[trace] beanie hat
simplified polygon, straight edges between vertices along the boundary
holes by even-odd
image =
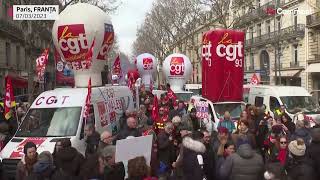
[[[45,171],[49,168],[53,168],[53,158],[50,152],[48,151],[43,151],[43,152],[39,154],[38,159],[38,160],[33,166],[33,171],[36,173],[41,173]]]
[[[27,153],[27,149],[35,147],[34,148],[36,149],[37,148],[35,144],[32,142],[31,141],[27,142],[24,146],[24,152],[25,156]]]
[[[304,156],[305,154],[306,146],[303,140],[304,139],[299,138],[295,140],[290,142],[288,146],[289,151],[294,155],[297,156]]]

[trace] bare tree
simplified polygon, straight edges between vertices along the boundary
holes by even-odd
[[[99,7],[104,10],[104,11],[108,13],[112,13],[116,10],[117,10],[121,3],[119,0],[59,0],[62,6],[62,7],[61,11],[67,7],[69,5],[74,4],[80,2],[91,4]]]
[[[243,11],[240,11],[243,4],[249,2],[248,0],[200,0],[201,4],[205,6],[212,12],[214,17],[218,18],[219,20],[220,25],[224,28],[231,28],[235,26],[240,20],[241,12]]]

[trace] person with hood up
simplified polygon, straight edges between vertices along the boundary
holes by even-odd
[[[24,155],[19,163],[18,162],[16,173],[16,180],[26,180],[29,175],[33,172],[33,165],[37,162],[38,158],[37,149],[36,145],[32,142],[27,142],[24,146],[23,150],[24,154]]]
[[[202,180],[205,178],[205,174],[203,168],[204,164],[203,158],[206,151],[206,148],[202,141],[203,139],[203,135],[202,133],[198,131],[194,131],[191,135],[192,136],[187,136],[183,139],[182,146],[183,155],[182,160],[182,168],[183,176],[184,180]]]
[[[320,154],[319,156],[320,148],[320,128],[313,128],[311,132],[312,137],[312,141],[310,145],[307,149],[307,154],[309,158],[309,159],[313,160],[314,168],[317,173],[316,179],[320,179]]]
[[[54,169],[53,158],[50,152],[48,151],[44,151],[40,153],[38,157],[38,161],[33,165],[33,173],[30,174],[27,179],[30,180],[51,180],[51,178],[54,172]]]
[[[306,155],[305,156],[306,146],[303,140],[304,139],[299,138],[295,140],[290,142],[288,146],[289,152],[289,157],[285,166],[286,172],[287,170],[288,180],[316,180],[316,176],[313,167],[312,160],[308,159]]]
[[[62,149],[59,150],[56,155],[57,158],[57,162],[59,169],[56,169],[56,171],[53,176],[53,179],[58,180],[73,180],[79,179],[79,175],[81,167],[85,159],[82,154],[78,152],[75,148],[71,146],[71,142],[69,138],[65,138],[61,140]]]
[[[264,164],[261,155],[260,155],[253,150],[249,143],[246,139],[239,139],[237,148],[238,147],[239,147],[235,153],[229,156],[219,169],[219,174],[220,174],[222,178],[229,178],[229,180],[259,180],[263,179]]]

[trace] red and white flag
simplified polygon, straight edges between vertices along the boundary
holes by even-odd
[[[47,49],[44,49],[43,53],[36,59],[36,67],[37,75],[39,82],[44,82],[44,74],[46,66],[48,62],[49,48],[45,48]]]
[[[168,99],[172,99],[173,102],[177,100],[177,97],[173,91],[169,88],[167,91],[167,95]]]
[[[6,76],[5,79],[6,86],[5,89],[4,107],[4,115],[6,120],[7,118],[7,120],[11,118],[12,114],[11,109],[12,108],[15,106],[16,106],[15,99],[14,97],[12,84],[11,79],[10,77]]]
[[[254,73],[251,78],[251,80],[250,84],[255,85],[261,84],[260,83],[260,81],[257,75],[255,74],[257,73]]]
[[[91,97],[92,88],[91,87],[91,79],[90,77],[88,84],[88,91],[86,99],[86,103],[84,109],[84,116],[83,116],[85,120],[85,124],[86,123],[89,116],[90,111]]]
[[[120,56],[118,55],[115,60],[113,66],[112,74],[115,75],[117,75],[120,79],[122,75],[122,73],[120,60]]]

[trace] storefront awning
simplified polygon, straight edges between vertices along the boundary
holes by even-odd
[[[289,70],[287,71],[281,71],[280,75],[282,76],[280,77],[295,77],[299,76],[299,73],[303,70]]]
[[[315,64],[310,64],[307,69],[306,72],[311,73],[320,72],[320,63],[313,63]]]
[[[27,88],[28,86],[28,80],[24,78],[18,76],[14,76],[10,75],[9,76],[11,79],[12,84],[13,88]]]

